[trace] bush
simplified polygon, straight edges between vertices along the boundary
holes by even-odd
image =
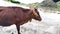
[[[58,7],[59,6],[60,7],[60,1],[56,3]]]
[[[14,3],[19,4],[21,3],[19,1],[11,0],[4,0],[7,1]]]
[[[58,6],[55,4],[56,3],[51,0],[46,0],[41,3],[42,5],[41,6],[45,7],[49,7],[56,8]]]

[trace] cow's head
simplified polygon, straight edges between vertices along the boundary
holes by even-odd
[[[32,11],[32,18],[36,20],[41,21],[42,20],[40,15],[39,14],[38,10],[35,8],[31,8],[30,6],[30,10]]]

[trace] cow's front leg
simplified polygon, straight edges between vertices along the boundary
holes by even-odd
[[[19,34],[20,34],[20,25],[16,25],[18,33]]]

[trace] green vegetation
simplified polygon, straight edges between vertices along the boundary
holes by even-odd
[[[56,3],[58,7],[59,6],[60,7],[60,1]]]
[[[25,4],[20,2],[20,4],[16,2],[19,2],[15,0],[6,0],[4,1],[10,2],[21,5],[26,6],[35,7],[39,4],[37,2],[35,3],[29,4]]]
[[[4,0],[10,2],[21,5],[26,6],[34,7],[39,8],[45,8],[56,11],[60,11],[60,1],[56,3],[55,3],[51,0],[47,1],[49,0],[46,0],[41,3],[35,2],[37,3],[26,4],[19,2],[15,0]]]
[[[8,1],[12,3],[19,4],[21,3],[19,1],[11,0],[3,0],[5,1],[9,2]]]
[[[51,10],[58,11],[60,11],[60,8],[51,8]]]
[[[60,1],[56,3],[57,7],[58,8],[51,8],[51,9],[56,11],[60,11]]]
[[[36,7],[38,5],[37,1],[36,3],[28,4],[26,5],[32,7]]]
[[[55,4],[56,3],[51,0],[47,1],[49,0],[46,0],[41,3],[42,5],[40,6],[45,7],[49,7],[56,8],[58,6]]]
[[[60,11],[60,1],[56,3],[51,0],[47,1],[49,0],[46,0],[41,3],[42,4],[41,7],[49,9],[55,11]]]

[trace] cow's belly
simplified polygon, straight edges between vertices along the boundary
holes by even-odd
[[[0,24],[0,26],[9,26],[13,24],[11,24]]]
[[[6,21],[0,21],[0,26],[8,26],[12,25],[12,24]]]
[[[11,24],[0,24],[0,26],[9,26],[13,24]]]

